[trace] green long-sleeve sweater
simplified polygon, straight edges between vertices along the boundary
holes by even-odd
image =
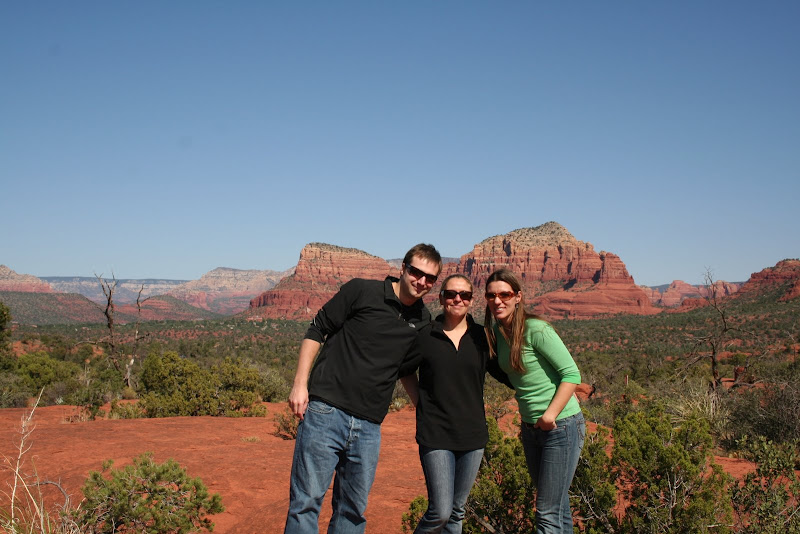
[[[522,351],[522,360],[525,371],[521,374],[510,367],[510,348],[498,325],[494,325],[497,342],[497,355],[501,369],[506,372],[515,389],[521,417],[524,422],[535,424],[547,409],[560,383],[564,382],[580,384],[581,379],[579,370],[567,348],[553,328],[545,321],[531,318],[527,320]],[[562,419],[580,412],[580,405],[574,395],[556,419]]]

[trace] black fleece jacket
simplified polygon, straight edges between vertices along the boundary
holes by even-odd
[[[388,277],[384,281],[359,279],[350,280],[318,311],[304,337],[324,343],[312,369],[309,382],[309,398],[321,400],[343,410],[351,415],[380,424],[386,416],[398,377],[410,374],[418,365],[418,357],[410,352],[419,332],[430,330],[431,316],[420,299],[411,306],[404,306],[395,294],[392,285],[398,278]]]

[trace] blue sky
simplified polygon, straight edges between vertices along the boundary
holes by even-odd
[[[215,267],[284,270],[294,265],[304,244],[317,241],[360,249],[385,258],[397,258],[418,241],[434,243],[445,256],[461,256],[484,238],[553,220],[563,224],[575,237],[620,256],[638,284],[656,285],[678,279],[699,284],[707,267],[717,279],[740,281],[782,259],[800,256],[800,225],[796,214],[800,190],[800,7],[799,1],[526,2],[356,2],[178,1],[164,2],[0,2],[0,211],[5,222],[0,261],[17,272],[41,276],[111,274],[121,278],[195,279]]]

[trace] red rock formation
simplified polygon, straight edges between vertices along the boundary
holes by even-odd
[[[448,267],[443,271],[463,273],[473,281],[479,296],[474,305],[478,309],[484,305],[482,297],[485,281],[491,272],[502,267],[509,268],[522,278],[527,301],[535,303],[534,310],[553,319],[562,317],[579,318],[618,313],[641,314],[652,314],[660,312],[653,307],[647,294],[636,284],[619,257],[611,252],[596,252],[592,244],[575,239],[563,226],[553,221],[537,227],[518,229],[507,234],[491,237],[476,245],[471,253],[464,255],[456,265]],[[435,293],[425,299],[436,299]]]
[[[310,243],[303,248],[294,274],[281,280],[274,288],[263,293],[250,301],[250,309],[246,314],[254,317],[296,319],[304,319],[313,317],[322,305],[333,296],[344,283],[356,277],[381,280],[390,274],[397,274],[397,270],[384,260],[357,249],[340,247],[322,243]]]
[[[659,305],[662,293],[657,288],[648,286],[641,285],[639,286],[649,299],[652,304]]]
[[[281,272],[268,270],[240,270],[228,268],[217,268],[205,274],[198,280],[194,280],[183,284],[168,293],[170,295],[195,307],[226,315],[232,315],[248,309],[251,299],[273,287],[281,279],[292,271]]]
[[[692,285],[680,280],[675,280],[662,292],[653,288],[647,288],[646,292],[648,296],[653,304],[668,307],[675,307],[680,305],[686,298],[706,298],[709,294],[709,288],[704,285]],[[718,297],[729,296],[739,290],[740,284],[723,281],[715,281],[712,285]]]
[[[32,275],[23,274],[19,274],[4,265],[0,265],[0,291],[32,292],[37,293],[52,293],[53,289],[49,284]]]
[[[784,301],[800,296],[800,289],[797,288],[800,283],[800,260],[796,259],[787,259],[779,262],[773,267],[766,268],[759,272],[753,273],[746,283],[741,287],[740,292],[744,294],[769,289],[784,284],[788,284],[788,289],[779,300]]]

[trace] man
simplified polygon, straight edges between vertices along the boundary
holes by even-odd
[[[375,475],[380,445],[380,426],[387,412],[398,376],[408,375],[418,364],[410,354],[417,333],[430,327],[431,316],[420,299],[430,291],[441,270],[441,255],[432,245],[418,244],[408,251],[403,260],[400,278],[388,277],[383,281],[356,278],[343,285],[337,294],[322,307],[313,320],[301,344],[298,366],[289,401],[290,408],[301,421],[298,427],[290,483],[290,503],[284,534],[317,533],[321,504],[335,472],[332,500],[333,513],[328,528],[329,533],[361,533],[365,531],[367,498]]]

